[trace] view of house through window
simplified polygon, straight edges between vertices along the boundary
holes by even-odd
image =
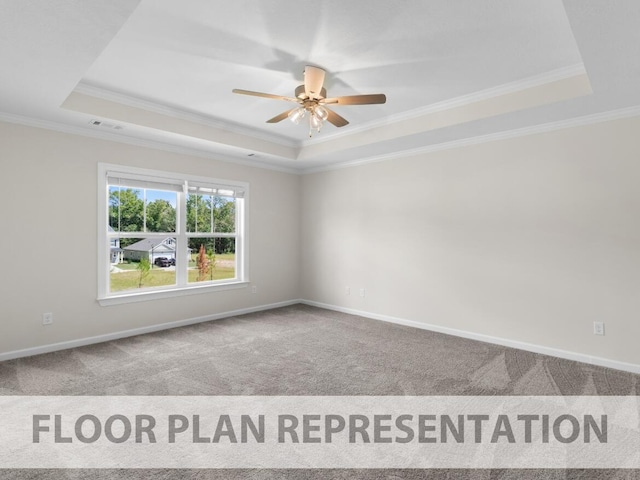
[[[144,289],[197,286],[207,282],[212,284],[241,280],[238,270],[239,239],[238,226],[242,219],[239,205],[244,199],[245,188],[177,178],[160,178],[124,172],[108,172],[106,185],[108,195],[107,234],[109,245],[108,289],[105,294],[130,293]]]

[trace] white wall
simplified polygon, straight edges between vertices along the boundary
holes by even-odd
[[[299,176],[162,151],[5,123],[0,123],[0,158],[2,185],[0,192],[0,258],[2,273],[0,300],[0,354],[20,350],[214,314],[299,299],[299,259],[300,245]],[[253,295],[249,288],[130,304],[102,307],[97,304],[96,240],[97,162],[105,162],[241,181],[250,182],[249,226],[250,230],[250,280],[259,290]],[[55,322],[50,326],[42,326],[43,312],[54,312]]]
[[[303,297],[311,301],[409,320],[640,365],[640,119],[635,118],[500,141],[304,176],[302,182],[302,263]],[[593,336],[593,321],[605,321],[606,337]],[[364,299],[358,295],[360,287],[367,289]]]

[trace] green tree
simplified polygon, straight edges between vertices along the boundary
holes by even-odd
[[[214,227],[216,232],[223,233],[231,233],[236,231],[235,218],[235,209],[236,205],[235,200],[227,197],[221,197],[217,196],[212,198],[212,205],[214,217]],[[214,248],[215,252],[220,254],[225,253],[235,253],[235,240],[232,238],[216,238]]]
[[[140,190],[132,189],[120,189],[116,187],[111,190],[109,196],[109,224],[114,230],[124,232],[130,232],[143,231],[144,223],[144,202],[142,198]]]
[[[214,270],[215,270],[216,260],[215,249],[211,248],[208,248],[206,252],[208,262],[209,266],[210,280],[213,280]]]
[[[148,203],[146,210],[146,225],[147,231],[154,232],[175,232],[176,228],[176,211],[169,201],[160,199]]]
[[[187,231],[192,232],[212,232],[212,216],[210,198],[209,196],[190,194],[187,198]]]
[[[235,199],[227,197],[190,194],[187,198],[187,231],[191,232],[230,233],[235,232]],[[212,249],[214,254],[235,253],[235,240],[231,238],[213,238],[207,239],[198,238],[190,240],[189,247],[194,251],[198,251],[203,242],[206,250]]]
[[[215,231],[218,232],[230,233],[235,231],[235,201],[226,197],[212,197],[212,204],[214,216],[214,223]]]
[[[139,273],[139,278],[138,287],[141,288],[144,282],[150,274],[151,264],[148,258],[142,258],[138,264],[136,268]]]

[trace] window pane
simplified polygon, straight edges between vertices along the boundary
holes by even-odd
[[[220,280],[225,279],[232,279],[236,277],[235,238],[219,238],[207,237],[205,238],[191,238],[189,241],[190,257],[188,273],[188,279],[189,283]]]
[[[109,226],[113,231],[132,232],[143,231],[144,225],[144,208],[143,191],[139,189],[126,188],[115,186],[109,186]]]
[[[153,232],[176,232],[176,215],[177,193],[158,190],[145,190],[146,204],[146,210],[145,214],[146,224],[146,231]]]
[[[212,198],[210,195],[190,194],[187,197],[187,232],[213,233],[213,223]]]
[[[160,190],[142,189],[114,186],[109,186],[109,227],[115,232],[176,232],[176,215],[177,193]]]
[[[235,233],[236,229],[235,224],[235,213],[236,199],[230,197],[216,196],[213,197],[214,219],[214,224],[215,232],[222,233]]]
[[[176,247],[176,241],[175,237],[137,238],[121,238],[111,237],[110,242],[110,292],[115,292],[162,286],[175,285],[176,281],[175,269]]]

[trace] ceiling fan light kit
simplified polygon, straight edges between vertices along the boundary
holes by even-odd
[[[326,108],[321,105],[316,105],[313,112],[320,120],[325,121],[327,120],[328,116],[328,112]]]
[[[294,92],[295,97],[288,97],[271,94],[238,89],[234,89],[233,93],[255,96],[298,103],[298,107],[282,113],[268,120],[267,123],[277,123],[288,117],[295,124],[299,124],[309,112],[309,136],[311,137],[314,130],[320,132],[325,120],[337,127],[342,127],[348,124],[348,121],[326,106],[331,104],[342,105],[384,104],[387,97],[383,94],[356,95],[327,98],[326,90],[323,86],[326,73],[323,69],[308,65],[304,71],[304,84],[297,87]]]
[[[302,119],[304,118],[306,112],[304,108],[302,107],[298,107],[298,108],[291,110],[288,114],[288,118],[295,124],[300,124]]]

